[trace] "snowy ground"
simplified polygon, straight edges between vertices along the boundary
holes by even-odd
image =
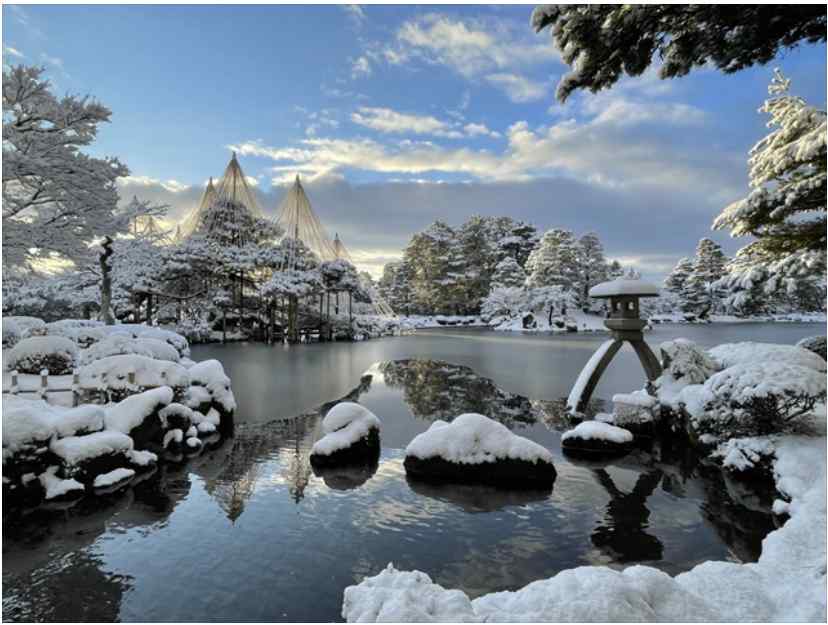
[[[732,315],[711,315],[708,321],[701,322],[693,321],[688,321],[683,313],[678,312],[667,314],[654,314],[649,316],[650,321],[656,323],[755,323],[759,322],[804,323],[810,322],[815,323],[826,323],[828,319],[825,312],[801,313],[794,313],[767,315],[761,315],[746,317],[739,317]]]
[[[775,436],[776,459],[773,464],[777,488],[789,501],[778,500],[773,509],[790,514],[788,522],[765,538],[761,555],[757,563],[706,562],[675,578],[647,566],[634,566],[621,571],[595,566],[578,567],[530,584],[515,592],[492,593],[472,600],[462,591],[445,589],[431,581],[426,573],[396,571],[391,563],[383,572],[345,590],[342,616],[350,622],[434,622],[713,621],[826,621],[826,448],[825,405],[820,405],[813,415],[809,434]]]

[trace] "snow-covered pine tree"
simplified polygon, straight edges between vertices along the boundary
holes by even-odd
[[[523,287],[526,281],[526,274],[524,270],[517,261],[512,256],[507,256],[501,261],[497,265],[491,280],[491,289],[505,287]]]
[[[117,209],[118,196],[116,178],[128,175],[129,169],[116,158],[94,158],[80,151],[93,142],[100,124],[109,121],[111,110],[89,97],[66,96],[59,99],[52,93],[50,82],[42,78],[43,68],[20,66],[3,70],[3,173],[2,186],[3,208],[3,263],[4,267],[28,265],[45,258],[58,258],[70,261],[89,261],[89,244],[94,240],[126,230],[128,222]]]
[[[624,276],[624,271],[623,267],[618,260],[614,260],[609,263],[608,269],[608,279],[613,280]]]
[[[526,270],[528,275],[527,285],[531,287],[558,286],[580,293],[581,269],[579,263],[577,241],[571,231],[560,229],[553,229],[544,233],[537,247],[530,255],[527,261]]]
[[[733,237],[752,236],[756,239],[738,252],[739,262],[733,264],[723,286],[731,290],[739,288],[740,272],[750,272],[752,285],[761,278],[766,293],[794,292],[798,281],[824,275],[826,267],[826,112],[809,105],[801,98],[789,94],[790,82],[777,69],[768,90],[771,96],[759,110],[770,115],[769,126],[774,129],[751,149],[749,158],[751,194],[726,207],[713,223],[714,229],[729,229]]]
[[[457,232],[459,258],[454,259],[454,272],[460,274],[458,288],[460,299],[471,312],[476,311],[480,303],[489,291],[491,276],[496,263],[495,250],[489,232],[487,219],[474,215],[461,225]]]
[[[675,295],[680,297],[684,291],[685,284],[694,267],[693,259],[689,257],[683,257],[678,262],[665,279],[664,284],[665,289]]]
[[[609,268],[604,253],[603,247],[596,232],[588,232],[581,237],[578,242],[579,248],[579,262],[581,270],[581,278],[582,290],[580,296],[580,306],[588,306],[590,299],[588,294],[590,288],[608,279]]]

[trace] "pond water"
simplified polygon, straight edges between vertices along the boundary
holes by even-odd
[[[198,346],[193,358],[220,357],[231,377],[240,408],[234,437],[183,466],[165,465],[120,496],[95,502],[85,500],[68,510],[39,510],[23,518],[4,518],[3,615],[5,620],[339,621],[343,589],[393,562],[398,568],[423,570],[444,587],[462,588],[471,595],[519,587],[567,568],[587,564],[625,565],[642,562],[675,574],[711,558],[746,562],[757,558],[762,538],[773,526],[764,501],[739,489],[685,451],[655,444],[610,463],[585,463],[567,459],[560,451],[561,398],[602,336],[570,337],[505,336],[477,330],[442,330],[362,343],[275,347],[256,345]],[[466,411],[482,412],[552,450],[558,475],[552,491],[506,491],[489,487],[426,484],[408,480],[402,465],[404,446],[436,418],[449,418]],[[307,458],[327,406],[311,408],[347,394],[383,419],[381,458],[377,466],[316,475]],[[647,338],[653,343],[682,334],[705,344],[752,339],[790,343],[804,336],[825,332],[823,325],[739,325],[722,334],[722,326],[658,328]],[[633,353],[617,359],[597,394],[601,396],[641,386]]]

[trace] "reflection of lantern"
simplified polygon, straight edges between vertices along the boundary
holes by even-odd
[[[590,297],[609,300],[609,311],[604,323],[611,332],[613,338],[600,346],[598,352],[588,363],[580,375],[567,403],[568,408],[571,412],[582,414],[603,372],[622,345],[627,340],[634,348],[644,369],[648,380],[652,381],[661,375],[660,363],[645,341],[642,332],[647,323],[640,315],[640,297],[658,297],[658,288],[654,285],[638,280],[617,279],[594,286],[589,292]]]

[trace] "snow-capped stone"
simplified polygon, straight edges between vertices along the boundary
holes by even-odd
[[[621,453],[629,451],[634,438],[631,432],[623,428],[600,421],[584,421],[577,425],[574,429],[564,432],[561,437],[562,446],[564,450],[574,453],[603,454]]]
[[[51,467],[39,476],[39,480],[45,491],[45,498],[47,501],[60,498],[75,497],[82,495],[85,490],[84,485],[74,479],[63,479],[56,476],[58,467]]]
[[[126,481],[134,477],[135,473],[134,469],[124,468],[118,468],[109,472],[96,476],[93,482],[93,487],[98,488],[106,488]]]
[[[58,336],[33,336],[19,341],[5,355],[5,365],[8,370],[16,370],[22,373],[39,374],[43,369],[47,369],[52,375],[61,375],[71,373],[75,365],[78,351],[75,343],[66,338]]]
[[[115,404],[107,404],[105,420],[107,428],[132,435],[134,431],[142,426],[146,427],[145,422],[151,417],[161,423],[159,413],[173,400],[173,390],[169,387],[163,386],[158,388],[152,389],[130,396]]]
[[[104,422],[104,411],[102,407],[87,405],[71,408],[51,405],[41,399],[28,399],[4,394],[2,401],[3,449],[13,453],[28,445],[47,442],[54,436],[61,438],[102,430]]]
[[[311,454],[311,462],[317,464],[333,464],[347,462],[377,456],[379,452],[379,440],[380,420],[364,406],[351,402],[340,402],[329,410],[322,423],[324,436],[314,444]]]
[[[225,373],[221,363],[217,360],[212,359],[197,363],[188,369],[191,385],[205,387],[211,393],[211,400],[217,402],[225,412],[232,413],[236,408],[236,402],[230,384],[230,379]],[[198,407],[199,404],[194,405],[192,400],[188,403],[192,407]]]
[[[105,430],[82,436],[73,436],[55,440],[50,445],[50,450],[68,465],[78,465],[85,461],[104,456],[130,452],[134,446],[131,438],[123,433],[112,430]]]
[[[413,476],[451,480],[488,482],[493,481],[538,482],[551,483],[556,477],[551,451],[526,438],[514,434],[502,424],[480,414],[468,413],[457,417],[451,422],[435,421],[428,430],[415,437],[406,448],[405,469]]]

